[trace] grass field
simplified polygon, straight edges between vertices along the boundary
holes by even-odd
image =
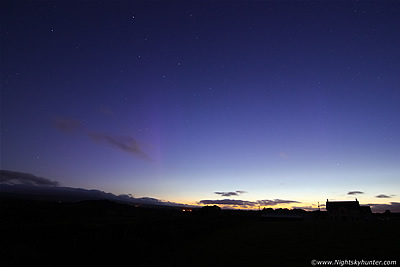
[[[311,259],[322,260],[346,259],[351,260],[357,259],[371,260],[376,259],[393,260],[399,257],[400,243],[399,225],[374,223],[366,224],[338,224],[307,222],[274,222],[250,221],[227,229],[223,229],[212,235],[203,237],[193,243],[191,249],[196,252],[193,256],[198,253],[203,256],[196,262],[197,266],[219,265],[226,266],[310,266]]]
[[[70,205],[28,205],[24,204],[3,209],[0,225],[2,230],[0,245],[1,266],[169,266],[311,266],[311,260],[397,260],[400,250],[400,227],[399,222],[335,223],[313,221],[307,222],[280,222],[262,221],[259,212],[231,212],[223,211],[218,214],[184,213],[179,210],[139,209],[118,204],[102,203],[98,206]]]

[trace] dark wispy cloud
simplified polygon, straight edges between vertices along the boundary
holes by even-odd
[[[33,175],[34,174],[19,172],[4,170],[0,170],[0,183],[5,184],[15,184],[36,185],[57,186],[60,184],[56,181],[53,181],[49,179]]]
[[[136,200],[142,201],[148,203],[156,204],[158,203],[162,203],[162,201],[158,199],[149,197],[143,197],[141,198],[136,198]]]
[[[223,199],[221,200],[202,200],[199,202],[200,204],[209,205],[224,205],[237,206],[252,207],[256,205],[257,204],[256,202],[241,200],[227,199]]]
[[[378,204],[370,203],[366,205],[370,206],[373,212],[380,213],[387,211],[385,210],[389,210],[392,212],[400,212],[400,202],[390,202],[390,204]]]
[[[227,199],[224,199],[220,200],[202,200],[198,203],[208,205],[223,205],[236,206],[245,207],[266,206],[274,206],[280,204],[284,204],[301,203],[301,202],[290,200],[275,199],[273,200],[263,200],[251,201],[241,200]]]
[[[380,194],[374,197],[378,198],[391,198],[391,196],[383,194]]]
[[[151,161],[152,161],[148,154],[144,152],[139,144],[133,137],[125,136],[119,136],[111,135],[103,133],[91,131],[87,133],[90,138],[94,141],[98,143],[102,143],[107,144],[119,149],[120,150],[131,154],[139,157],[146,160]]]
[[[240,194],[247,193],[246,191],[238,190],[234,192],[213,192],[216,194],[223,196],[239,196]]]
[[[83,127],[80,121],[74,119],[68,118],[57,118],[53,120],[53,125],[58,129],[64,132],[69,133],[74,133],[79,132],[87,136],[96,143],[101,144],[106,144],[119,150],[126,152],[130,154],[148,161],[153,161],[149,155],[144,151],[138,141],[132,137],[128,136],[121,136],[98,132],[89,130]]]
[[[129,194],[117,195],[99,190],[56,186],[47,186],[50,185],[54,185],[58,182],[51,181],[46,183],[42,179],[38,179],[35,178],[30,180],[36,181],[36,183],[22,182],[24,183],[10,183],[12,182],[1,183],[0,190],[1,193],[13,193],[29,199],[36,199],[54,201],[60,201],[73,202],[87,200],[109,200],[117,202],[145,205],[154,205],[184,207],[189,206],[187,205],[174,202],[165,201],[154,198],[146,197],[136,198]],[[3,172],[5,172],[7,177],[9,177],[8,171],[1,171],[1,181],[3,181]],[[24,176],[19,173],[18,172],[18,177]],[[28,178],[23,181],[29,180]]]
[[[355,195],[360,194],[364,194],[364,192],[360,191],[351,191],[346,194],[351,195]]]
[[[301,203],[301,202],[290,200],[286,200],[278,199],[270,200],[266,199],[268,200],[258,200],[257,203],[258,205],[265,206],[274,206],[280,204],[286,204],[297,203]]]
[[[80,121],[75,119],[67,118],[55,118],[53,121],[53,126],[59,130],[60,130],[66,133],[74,133],[79,131],[83,129]]]

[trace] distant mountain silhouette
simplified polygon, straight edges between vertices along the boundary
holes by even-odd
[[[168,202],[153,198],[145,197],[139,198],[135,198],[129,195],[117,195],[98,190],[55,186],[42,186],[22,184],[0,184],[0,196],[26,199],[41,200],[61,202],[75,202],[87,200],[109,200],[117,202],[141,205],[173,206],[178,207],[187,207],[188,205],[172,202]]]

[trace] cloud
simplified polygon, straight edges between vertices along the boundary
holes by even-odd
[[[392,197],[384,194],[381,194],[374,197],[379,198],[390,198]]]
[[[89,130],[82,126],[80,121],[74,119],[68,118],[55,118],[53,122],[54,127],[66,133],[74,133],[79,132],[87,136],[92,140],[100,144],[107,144],[121,151],[123,151],[148,161],[153,161],[149,155],[145,153],[137,141],[133,137],[127,136],[118,136]]]
[[[301,202],[290,200],[275,199],[273,200],[258,200],[257,203],[262,206],[274,206],[280,204],[286,204],[297,203],[301,203]]]
[[[73,188],[69,187],[49,186],[34,185],[30,183],[3,183],[0,187],[0,191],[2,194],[7,193],[11,193],[15,196],[19,196],[20,198],[52,201],[57,201],[74,202],[86,200],[108,200],[123,203],[145,205],[169,206],[182,207],[186,207],[189,205],[173,202],[165,201],[154,198],[146,197],[136,198],[128,194],[117,195],[94,189]]]
[[[258,200],[254,202],[252,201],[239,200],[229,199],[225,199],[221,200],[202,200],[198,203],[208,205],[225,205],[238,206],[245,207],[266,206],[274,206],[280,204],[282,204],[301,203],[301,202],[290,200],[275,199],[273,200]]]
[[[244,193],[248,193],[246,191],[238,190],[234,192],[213,192],[216,194],[223,196],[237,196]]]
[[[350,195],[363,194],[365,193],[361,191],[360,191],[351,191],[346,194]]]
[[[390,202],[390,204],[376,204],[372,203],[366,204],[371,207],[372,211],[376,213],[381,213],[387,211],[385,210],[389,210],[392,212],[400,212],[400,202]]]
[[[49,179],[33,175],[33,174],[19,172],[4,170],[0,170],[0,184],[15,184],[36,185],[57,186],[60,184],[56,181],[53,181]]]
[[[53,123],[54,127],[66,133],[73,133],[83,129],[80,121],[74,119],[68,118],[57,118],[53,120]]]
[[[249,201],[241,200],[227,199],[223,199],[221,200],[202,200],[199,202],[200,204],[209,205],[224,205],[241,206],[252,207],[256,205],[258,203]]]
[[[139,144],[133,137],[125,136],[115,136],[103,133],[101,133],[92,131],[87,133],[90,138],[96,142],[100,143],[104,143],[112,146],[121,150],[140,157],[141,158],[149,161],[153,161],[149,156],[148,154],[144,152]]]
[[[141,202],[144,202],[148,203],[157,204],[162,203],[162,201],[158,199],[149,197],[141,197],[143,198],[139,198],[135,199]]]

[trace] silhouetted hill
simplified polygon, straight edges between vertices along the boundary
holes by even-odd
[[[309,266],[312,259],[322,260],[341,259],[377,259],[393,260],[397,255],[400,237],[399,223],[395,221],[378,221],[367,223],[331,223],[327,221],[270,221],[262,218],[263,211],[220,210],[216,205],[199,209],[168,208],[164,206],[141,206],[107,200],[86,200],[75,202],[62,202],[5,197],[0,199],[0,226],[3,230],[0,242],[0,253],[4,266],[92,266],[96,265],[131,266]],[[268,214],[285,215],[311,214],[303,211],[277,210],[268,210]]]
[[[98,190],[55,186],[44,186],[21,184],[0,184],[0,196],[5,197],[9,197],[23,199],[38,200],[60,202],[77,202],[85,200],[109,200],[121,203],[127,203],[135,205],[158,206],[181,207],[188,207],[188,205],[178,203],[162,201],[154,198],[145,197],[139,198],[135,198],[129,195],[117,195]]]

